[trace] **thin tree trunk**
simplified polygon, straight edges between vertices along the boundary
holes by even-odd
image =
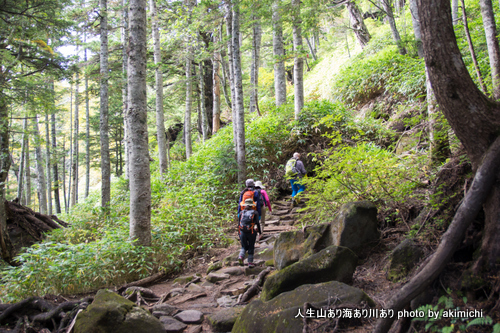
[[[229,109],[233,110],[233,105],[227,89],[227,83],[230,78],[231,78],[230,73],[231,69],[230,69],[228,64],[225,60],[224,54],[221,51],[220,56],[220,62],[222,78],[222,87],[225,100],[226,103]],[[223,22],[220,27],[219,36],[220,41],[224,40],[222,31],[223,27]],[[229,40],[228,42],[228,48],[229,46]],[[228,39],[230,38],[229,36]],[[229,54],[228,57],[229,59]]]
[[[422,58],[424,57],[424,53],[423,49],[420,25],[418,15],[418,10],[416,0],[410,0],[410,10],[412,17],[412,22],[417,50],[418,55],[421,59]]]
[[[272,4],[273,39],[274,72],[275,99],[276,107],[286,103],[286,76],[284,62],[283,31],[281,17],[281,5],[280,7],[281,0],[274,0]]]
[[[452,0],[452,17],[453,25],[455,25],[457,24],[459,20],[458,11],[458,0]]]
[[[479,83],[483,92],[483,93],[487,93],[487,89],[484,83],[481,72],[479,67],[474,48],[472,40],[470,34],[467,20],[465,4],[464,0],[461,0],[462,7],[462,11],[463,15],[462,16],[464,27],[465,32],[469,48],[478,80]]]
[[[101,207],[108,207],[110,202],[110,168],[109,135],[108,112],[108,79],[109,75],[108,70],[108,49],[107,4],[107,0],[100,0],[100,43],[100,73],[101,77],[100,82],[100,140],[101,146],[100,150],[101,154]]]
[[[128,104],[127,115],[129,159],[130,191],[130,238],[136,240],[138,245],[151,246],[151,198],[150,165],[148,147],[146,79],[147,23],[146,12],[147,0],[130,0],[130,24],[128,78]]]
[[[232,112],[233,132],[233,140],[235,148],[236,158],[237,160],[238,150],[238,131],[237,112],[235,102],[236,104],[236,96],[234,74],[234,59],[232,43],[233,28],[232,23],[233,20],[232,15],[232,5],[230,0],[226,0],[226,29],[227,35],[228,57],[229,78],[229,82],[231,93],[231,108]]]
[[[128,42],[128,26],[129,22],[128,13],[128,0],[122,0],[122,4],[123,8],[122,13],[122,31],[121,35],[122,47],[122,81],[123,79],[122,88],[123,116],[124,122],[124,132],[123,137],[124,153],[125,175],[125,179],[129,179],[129,173],[128,164],[129,158],[128,151],[128,134],[127,129],[128,127],[126,123],[127,119],[126,114],[127,114],[128,96],[127,70],[128,62],[128,54],[127,50]]]
[[[220,128],[220,112],[221,108],[220,101],[220,77],[219,70],[220,66],[221,56],[220,52],[218,48],[216,48],[212,59],[213,71],[212,70],[213,90],[213,113],[212,126],[214,135]],[[217,45],[217,38],[215,33],[214,36],[214,44]]]
[[[71,206],[74,206],[78,201],[78,169],[79,147],[79,111],[79,106],[80,102],[79,95],[79,74],[77,71],[76,75],[75,98],[74,121],[74,132],[72,162],[72,173],[73,181],[72,179],[71,198]]]
[[[192,68],[191,51],[188,46],[188,55],[186,61],[186,104],[185,108],[184,131],[184,137],[186,152],[186,159],[189,159],[192,153],[191,123],[192,105]]]
[[[5,181],[6,181],[11,162],[9,150],[9,115],[7,103],[5,97],[0,95],[0,171],[0,245],[1,254],[3,259],[10,264],[12,264],[14,254],[14,250],[8,233],[7,224],[7,219],[5,207]]]
[[[294,98],[295,112],[295,119],[298,119],[300,113],[304,105],[304,99],[303,72],[304,62],[302,56],[302,42],[301,25],[302,21],[300,17],[300,0],[292,0],[293,29],[293,33],[294,61],[294,88],[295,94]]]
[[[47,180],[47,190],[48,210],[48,214],[51,215],[53,214],[52,209],[52,188],[51,165],[50,141],[49,120],[49,116],[47,111],[45,115],[46,149],[46,158]],[[54,112],[54,110],[51,111]]]
[[[70,212],[69,211],[67,195],[66,186],[66,157],[65,144],[65,140],[63,140],[63,149],[62,168],[62,181],[64,208],[66,213]]]
[[[366,26],[362,15],[358,7],[354,1],[347,1],[347,8],[349,12],[350,21],[353,29],[361,48],[364,48],[368,43],[371,37]]]
[[[45,172],[44,173],[43,158],[42,151],[40,141],[40,134],[38,124],[38,115],[33,120],[33,128],[35,139],[35,153],[37,173],[37,188],[39,199],[39,211],[43,214],[47,214],[47,200]]]
[[[56,212],[57,214],[61,214],[61,206],[59,192],[60,183],[59,185],[58,162],[57,148],[56,135],[56,118],[55,113],[52,113],[51,120],[52,150],[54,157],[52,166],[53,170],[53,176],[54,184],[53,188],[54,192],[54,196]]]
[[[235,89],[235,106],[236,110],[237,132],[238,139],[237,140],[237,154],[238,176],[238,184],[244,184],[246,177],[246,164],[245,141],[244,105],[241,63],[240,48],[240,33],[239,10],[239,0],[235,0],[232,9],[232,36],[234,81]]]
[[[315,52],[313,44],[312,44],[310,39],[307,37],[305,37],[309,49],[312,57],[315,62],[317,59],[316,52]]]
[[[85,73],[85,94],[86,116],[86,147],[85,166],[86,164],[85,198],[87,198],[89,194],[90,180],[90,115],[89,100],[88,77]],[[84,58],[85,64],[87,61],[87,48],[85,48],[84,53]],[[86,33],[84,36],[85,43],[86,41]]]
[[[495,100],[500,100],[500,50],[498,41],[497,37],[497,33],[494,15],[491,0],[480,0],[481,13],[483,20],[483,24],[485,32],[491,71],[492,81],[492,93]]]
[[[200,90],[199,94],[200,98],[200,105],[201,121],[202,135],[203,141],[204,143],[207,139],[208,126],[207,123],[207,115],[204,98],[205,96],[205,89],[204,78],[203,63],[204,62],[200,61],[199,66],[199,86]]]
[[[67,197],[66,201],[67,199],[66,205],[69,210],[71,201],[72,171],[71,165],[73,160],[73,124],[74,126],[73,119],[73,87],[71,83],[70,103],[70,128],[69,157],[68,186]],[[64,164],[64,168],[66,169],[67,168],[66,164]]]
[[[26,116],[23,120],[23,132],[22,139],[21,156],[19,166],[19,179],[18,184],[17,199],[18,197],[20,203],[22,204],[24,203],[23,196],[23,188],[24,184],[23,183],[24,173],[25,173],[24,169],[26,150],[26,143],[27,129],[28,131],[27,124],[27,120]]]
[[[261,26],[260,17],[253,16],[253,22],[252,31],[253,35],[252,42],[252,59],[250,72],[251,80],[250,110],[251,113],[258,111],[258,87],[260,56],[262,30]]]
[[[166,143],[164,119],[163,106],[163,76],[161,68],[161,62],[162,64],[161,56],[160,43],[159,26],[156,5],[155,0],[150,0],[150,8],[152,23],[152,32],[154,44],[154,58],[155,68],[156,112],[157,140],[158,146],[159,162],[160,172],[162,176],[166,174],[168,166],[166,154]]]
[[[401,38],[397,29],[391,4],[390,4],[389,0],[382,0],[382,2],[383,8],[387,15],[387,17],[391,30],[393,38],[398,48],[399,52],[401,55],[405,55],[407,52],[404,46],[403,45]]]
[[[28,130],[25,140],[26,151],[25,160],[25,171],[26,177],[25,185],[26,183],[25,198],[25,202],[28,207],[31,206],[31,177],[30,162],[30,158],[29,151],[30,153],[29,144],[29,132]]]

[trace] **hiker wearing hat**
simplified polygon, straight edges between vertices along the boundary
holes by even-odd
[[[261,196],[263,204],[261,208],[261,220],[260,218],[261,227],[262,231],[264,231],[266,215],[266,206],[272,214],[272,210],[269,198],[264,186],[261,181],[256,181],[255,184],[255,188],[260,191]]]
[[[243,208],[242,206],[246,199],[252,199],[256,205],[254,209],[258,212],[259,220],[261,215],[262,199],[261,195],[260,190],[256,189],[255,187],[255,183],[253,179],[247,179],[245,183],[246,187],[245,188],[241,193],[239,197],[238,204],[238,220],[240,217],[240,213]]]
[[[238,259],[239,265],[242,267],[246,252],[248,252],[248,267],[254,267],[255,265],[253,262],[254,256],[255,240],[256,242],[257,233],[262,234],[261,228],[257,211],[256,210],[256,205],[253,199],[249,198],[244,201],[242,205],[243,209],[240,213],[239,219],[238,230],[240,240],[241,244],[241,248]]]
[[[292,202],[293,206],[296,206],[298,202],[297,203],[296,196],[305,190],[305,185],[301,184],[302,179],[306,173],[305,167],[300,159],[301,155],[297,152],[292,155],[294,156],[287,162],[285,169],[285,174],[286,178],[290,180],[291,185],[292,189]]]

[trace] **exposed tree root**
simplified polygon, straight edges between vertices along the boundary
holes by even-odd
[[[470,189],[456,213],[447,231],[443,236],[439,246],[434,254],[423,268],[397,293],[390,300],[387,307],[396,313],[404,308],[412,299],[425,290],[436,278],[444,268],[446,264],[450,259],[463,238],[468,227],[474,219],[480,210],[496,180],[500,163],[500,137],[498,137],[485,154],[482,162],[477,171]],[[384,319],[379,319],[374,331],[376,333],[384,333],[389,330],[395,318],[386,318]]]
[[[260,291],[260,288],[263,284],[265,280],[266,275],[272,270],[269,266],[267,269],[259,273],[259,274],[255,282],[242,296],[238,303],[238,304],[242,304],[248,301],[249,300]]]

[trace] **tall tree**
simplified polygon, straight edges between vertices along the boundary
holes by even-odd
[[[203,63],[201,60],[199,63],[199,90],[200,110],[201,118],[202,138],[204,143],[208,139],[208,135],[207,112],[205,102],[205,88]]]
[[[226,24],[227,44],[228,50],[227,54],[228,58],[228,62],[229,82],[231,94],[231,106],[233,126],[233,139],[236,155],[237,159],[238,149],[237,150],[238,142],[238,133],[237,110],[235,105],[236,101],[235,81],[234,77],[233,44],[232,38],[233,34],[232,20],[233,21],[232,5],[231,0],[225,0],[226,14],[225,16]],[[223,62],[224,65],[224,59]]]
[[[84,75],[85,85],[85,108],[86,112],[85,113],[86,125],[85,140],[86,144],[85,161],[86,172],[85,179],[85,192],[84,197],[87,198],[89,194],[90,180],[90,116],[89,95],[88,76],[86,71]],[[84,62],[87,63],[87,47],[85,47],[84,52]],[[86,45],[86,34],[84,34],[84,42]]]
[[[304,105],[304,90],[303,73],[304,67],[302,53],[302,32],[301,25],[302,21],[300,15],[300,0],[292,0],[292,20],[293,36],[294,58],[294,73],[293,77],[294,81],[294,90],[295,94],[294,98],[295,114],[295,119],[298,119],[300,113]]]
[[[192,153],[191,123],[192,105],[192,99],[193,91],[192,85],[193,69],[192,65],[193,59],[193,50],[191,37],[188,32],[187,38],[186,57],[185,73],[186,81],[186,100],[185,107],[184,130],[184,138],[186,153],[186,158],[189,159]],[[188,11],[188,24],[192,23],[191,22],[191,15],[193,7],[192,0],[184,0],[186,7]]]
[[[46,183],[47,188],[48,214],[51,215],[53,214],[52,209],[52,189],[51,166],[51,154],[50,150],[51,144],[50,140],[49,121],[49,115],[47,111],[45,114],[45,131],[46,137],[45,141],[46,145],[46,160],[47,180],[46,178],[47,184]],[[54,110],[51,111],[54,112]]]
[[[219,130],[220,126],[220,112],[221,108],[220,97],[220,68],[221,56],[220,51],[218,45],[214,51],[212,59],[213,71],[212,70],[213,89],[212,94],[213,92],[213,116],[212,123],[213,133],[215,133]],[[218,41],[216,32],[214,34],[214,43],[216,46]]]
[[[240,40],[240,0],[234,0],[232,8],[232,40],[231,38],[233,55],[233,74],[235,90],[235,102],[237,129],[237,144],[236,148],[237,152],[238,178],[238,183],[243,184],[246,179],[246,160],[245,137],[244,106],[243,101],[242,67],[241,69]]]
[[[493,11],[492,0],[480,0],[481,13],[483,20],[483,24],[486,37],[487,46],[490,63],[490,67],[492,79],[492,93],[495,100],[500,100],[500,52],[499,43],[497,37],[497,32],[495,20]]]
[[[37,187],[39,203],[39,211],[43,214],[47,214],[47,203],[46,182],[43,161],[44,161],[42,153],[41,145],[41,141],[38,122],[38,115],[33,120],[32,124],[33,128],[33,132],[35,137],[35,152],[37,175]]]
[[[262,34],[261,22],[260,17],[255,14],[252,17],[252,48],[251,52],[252,52],[251,58],[252,58],[250,71],[251,81],[250,108],[250,112],[259,112],[258,101],[258,86],[259,74],[260,54]]]
[[[24,173],[25,173],[24,168],[26,152],[26,143],[27,129],[28,131],[27,124],[27,120],[26,116],[23,120],[23,130],[22,139],[21,154],[19,166],[19,178],[18,185],[17,198],[20,200],[21,204],[25,204],[25,201],[23,199],[23,189],[24,183],[23,185]]]
[[[146,14],[147,0],[130,0],[129,25],[130,32],[129,41],[128,86],[128,97],[127,118],[128,134],[130,189],[130,237],[140,245],[147,246],[151,245],[151,192],[148,144],[147,113],[146,82],[147,23]]]
[[[4,201],[5,195],[5,181],[6,181],[11,161],[9,149],[9,131],[8,133],[9,115],[6,96],[2,94],[0,97],[0,204],[0,243],[2,258],[11,265],[14,256],[13,247],[8,233],[6,213]]]
[[[459,6],[458,1],[460,0],[452,0],[452,15],[453,25],[455,25],[457,24],[459,20],[458,9]]]
[[[73,141],[72,158],[71,165],[73,180],[72,178],[71,197],[71,206],[74,206],[78,201],[78,175],[79,145],[79,106],[80,102],[79,95],[79,71],[76,72],[75,93],[74,121],[73,131],[74,130]]]
[[[284,61],[284,56],[283,33],[281,14],[281,0],[274,0],[272,4],[273,39],[274,74],[275,99],[276,107],[286,103],[286,77]]]
[[[128,95],[127,77],[128,55],[127,47],[128,45],[128,28],[129,20],[128,15],[129,7],[128,0],[122,0],[122,28],[121,32],[122,50],[122,100],[123,106],[124,136],[123,140],[124,144],[124,154],[125,174],[125,178],[129,180],[128,163],[128,148],[127,129],[128,127],[126,123],[127,119],[126,115],[127,111]]]
[[[58,156],[57,152],[56,131],[56,117],[55,112],[51,114],[51,134],[52,138],[51,142],[52,146],[52,150],[54,157],[52,165],[54,185],[53,184],[54,195],[54,199],[56,211],[57,215],[61,213],[61,206],[59,192],[60,183],[59,179],[58,166]],[[52,83],[52,89],[53,87],[53,81]]]
[[[154,46],[155,79],[156,101],[156,115],[157,137],[160,172],[163,176],[167,171],[168,166],[167,159],[167,149],[164,120],[163,103],[163,75],[161,67],[162,62],[161,57],[159,25],[158,17],[155,0],[150,0],[150,8],[152,24],[152,31]]]
[[[108,28],[107,23],[108,21],[107,0],[100,0],[100,137],[101,169],[101,207],[108,207],[110,200],[111,183],[110,185],[110,176],[111,167],[110,162],[109,141],[108,106],[109,101],[108,94],[108,81],[109,77],[108,70]]]

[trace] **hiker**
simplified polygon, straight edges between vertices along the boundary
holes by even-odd
[[[247,179],[245,183],[246,187],[241,193],[239,197],[238,204],[238,219],[239,221],[241,211],[243,207],[242,206],[246,199],[250,198],[254,201],[255,205],[253,209],[258,212],[259,220],[261,216],[262,198],[261,194],[259,190],[255,188],[255,183],[253,179]]]
[[[300,159],[301,155],[295,151],[292,158],[287,162],[286,167],[286,173],[285,175],[290,181],[292,189],[292,202],[293,206],[298,205],[298,200],[295,198],[297,195],[305,190],[305,185],[301,184],[301,180],[306,173],[306,171],[302,162]]]
[[[264,186],[261,181],[257,181],[256,183],[255,181],[255,188],[260,191],[261,196],[263,205],[262,204],[261,211],[261,217],[260,222],[261,226],[261,230],[264,231],[266,215],[266,211],[268,208],[270,213],[271,212],[272,214],[272,210],[269,198]],[[259,241],[262,235],[259,237]]]
[[[257,210],[254,209],[256,205],[253,199],[250,198],[245,200],[241,206],[243,206],[243,210],[240,212],[238,228],[238,232],[241,244],[241,248],[238,259],[239,265],[243,266],[244,259],[245,257],[245,253],[248,252],[248,266],[251,268],[255,266],[253,262],[254,256],[254,251],[257,234],[262,235],[261,227],[259,221]]]

